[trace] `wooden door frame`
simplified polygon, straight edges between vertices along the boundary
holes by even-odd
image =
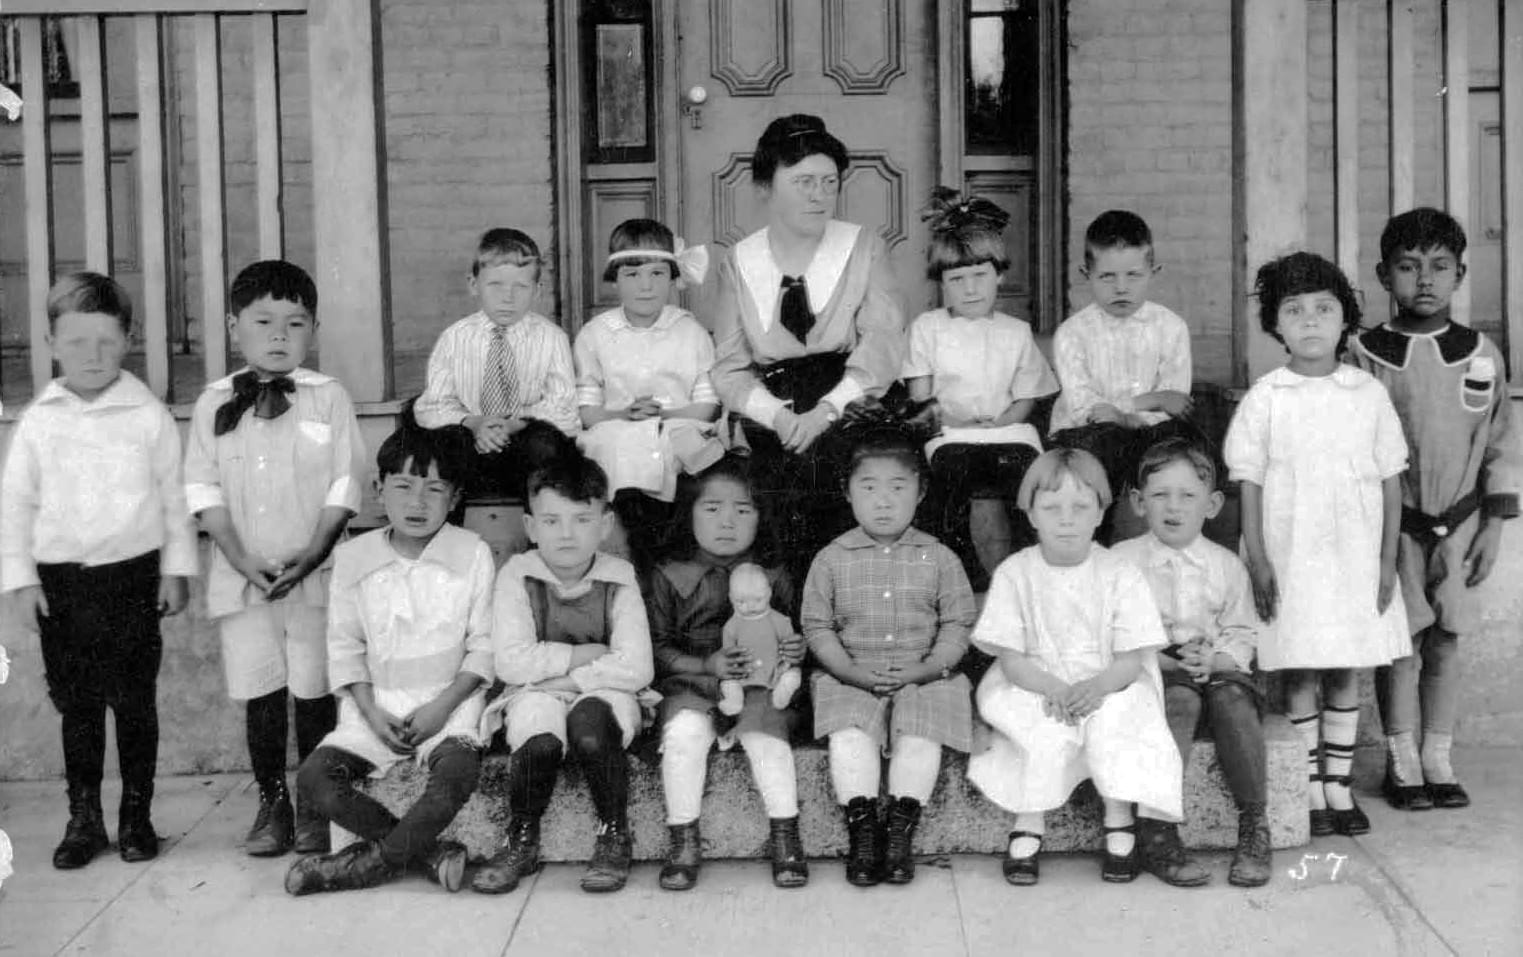
[[[1066,0],[1038,0],[1040,38],[1038,142],[1036,161],[1036,279],[1032,327],[1036,332],[1050,335],[1067,313],[1066,294],[1067,207],[1065,163],[1067,138],[1065,98],[1062,85],[1066,72]],[[938,3],[937,69],[939,124],[939,182],[961,190],[965,174],[963,156],[965,103],[963,79],[965,71],[965,3]]]
[[[582,237],[587,225],[583,191],[585,168],[583,163],[581,57],[578,29],[580,1],[551,5],[553,47],[551,59],[555,117],[552,155],[557,171],[555,257],[559,323],[573,335],[587,317],[588,303],[580,282],[587,266]],[[1041,39],[1039,138],[1036,189],[1037,214],[1035,323],[1038,332],[1051,332],[1066,313],[1066,193],[1065,188],[1066,122],[1062,84],[1065,72],[1065,0],[1042,0],[1039,4]],[[676,0],[651,0],[656,85],[652,92],[657,149],[657,204],[666,225],[683,223],[681,188],[685,173],[679,124],[686,121],[680,108]],[[964,3],[937,2],[937,55],[934,76],[938,91],[938,140],[936,152],[939,182],[959,187],[963,181],[964,103]]]
[[[552,42],[551,61],[554,112],[552,158],[555,168],[556,235],[553,239],[558,322],[573,337],[589,316],[590,305],[581,281],[587,266],[584,236],[589,225],[583,195],[586,167],[583,161],[583,112],[582,63],[579,29],[581,0],[550,5]],[[680,221],[680,185],[682,172],[678,124],[682,122],[677,85],[677,33],[674,3],[681,0],[651,0],[654,87],[651,92],[657,156],[656,194],[660,220],[669,226]]]

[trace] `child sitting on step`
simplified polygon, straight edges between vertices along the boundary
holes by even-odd
[[[1142,572],[1157,603],[1170,644],[1156,655],[1163,679],[1167,719],[1186,768],[1198,727],[1206,725],[1215,744],[1217,758],[1239,810],[1238,842],[1228,875],[1231,885],[1260,886],[1270,878],[1271,856],[1266,810],[1266,749],[1261,719],[1262,695],[1251,673],[1259,625],[1246,568],[1236,554],[1201,535],[1204,522],[1219,513],[1224,501],[1211,456],[1188,441],[1176,438],[1158,444],[1145,452],[1131,496],[1133,509],[1147,521],[1149,532],[1113,546],[1113,553],[1132,562]],[[1142,820],[1149,832],[1141,846],[1141,865],[1170,884],[1183,885],[1204,883],[1208,875],[1185,855],[1174,824]]]
[[[340,701],[338,725],[303,762],[297,777],[298,795],[320,815],[362,839],[331,854],[301,858],[289,869],[284,886],[293,895],[369,887],[399,877],[407,865],[422,865],[427,875],[452,893],[461,887],[466,856],[463,845],[437,839],[475,789],[479,767],[479,723],[492,674],[491,595],[495,565],[488,546],[473,532],[446,523],[469,473],[469,447],[461,435],[407,425],[388,438],[379,450],[377,488],[389,525],[337,546],[328,607],[328,680]],[[376,800],[356,790],[353,783],[409,758],[428,767],[428,784],[422,796],[399,819]]]
[[[968,778],[994,803],[1016,814],[1002,871],[1011,885],[1037,884],[1045,813],[1062,805],[1081,781],[1091,778],[1104,803],[1104,835],[1101,877],[1110,882],[1129,882],[1139,874],[1132,803],[1149,823],[1150,838],[1183,815],[1181,760],[1165,718],[1162,687],[1154,652],[1168,644],[1148,583],[1132,564],[1091,541],[1110,502],[1110,483],[1096,458],[1080,449],[1055,449],[1044,453],[1024,476],[1017,498],[1038,534],[1038,544],[1012,555],[998,567],[971,641],[998,660],[981,681],[976,695],[980,713],[996,732],[990,749],[969,759]]]
[[[678,474],[694,474],[718,461],[725,451],[713,428],[721,408],[709,378],[714,359],[713,340],[691,313],[668,302],[674,286],[702,283],[707,267],[707,252],[702,246],[686,248],[665,225],[650,219],[631,219],[617,225],[611,236],[603,279],[615,285],[621,305],[596,315],[579,331],[574,345],[579,413],[585,430],[580,439],[582,449],[607,472],[612,500],[636,565],[643,573],[662,551],[671,521]]]
[[[910,882],[914,877],[913,833],[937,782],[943,745],[966,753],[971,748],[971,705],[969,680],[957,670],[968,646],[967,636],[977,611],[964,567],[951,550],[910,524],[923,493],[926,466],[917,443],[898,429],[874,427],[855,441],[845,470],[847,497],[858,526],[831,541],[815,558],[806,581],[801,618],[808,643],[820,667],[813,676],[816,737],[828,737],[831,777],[838,802],[844,805],[849,837],[846,877],[855,886]],[[889,749],[887,829],[878,809],[883,756]]]
[[[587,892],[614,892],[626,885],[632,850],[627,814],[629,784],[626,752],[641,726],[641,709],[636,697],[653,679],[649,628],[634,569],[626,560],[597,551],[610,525],[606,476],[597,464],[574,452],[529,475],[525,529],[538,548],[509,558],[499,573],[495,587],[493,638],[495,672],[507,690],[489,705],[483,719],[484,738],[501,727],[512,754],[509,770],[509,822],[506,842],[473,877],[472,888],[481,893],[507,893],[540,867],[540,825],[568,750],[583,772],[598,819],[595,848],[580,887]]]
[[[738,740],[744,751],[770,823],[773,883],[782,888],[807,884],[808,871],[799,837],[796,771],[789,739],[799,714],[796,700],[779,707],[767,687],[745,687],[739,711],[732,718],[717,713],[722,682],[743,680],[753,672],[750,655],[740,648],[723,647],[722,630],[732,614],[730,575],[745,562],[761,566],[770,592],[769,609],[788,617],[795,613],[795,590],[783,567],[757,539],[765,525],[754,496],[747,457],[728,456],[684,486],[677,515],[692,529],[678,540],[691,543],[688,555],[663,561],[651,574],[646,596],[660,693],[661,772],[672,844],[658,880],[665,890],[686,890],[696,885],[701,859],[699,820],[709,756],[721,733],[726,746]],[[779,643],[779,659],[797,668],[804,654],[803,638],[792,633]]]

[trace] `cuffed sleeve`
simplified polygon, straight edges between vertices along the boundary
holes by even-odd
[[[183,464],[183,479],[185,483],[185,500],[188,511],[194,515],[211,508],[222,507],[227,505],[217,464],[214,425],[216,408],[225,397],[219,393],[208,390],[199,397],[193,410]]]
[[[1245,395],[1231,421],[1223,446],[1223,458],[1228,468],[1230,480],[1251,482],[1263,486],[1268,465],[1269,386],[1260,385],[1253,388]]]
[[[905,347],[905,320],[886,246],[881,238],[866,229],[869,261],[866,291],[854,317],[856,343],[847,361],[845,377],[825,398],[842,411],[846,404],[837,402],[835,396],[852,402],[864,395],[878,396],[899,377],[903,366]]]
[[[1107,627],[1110,650],[1113,654],[1147,648],[1157,649],[1167,646],[1168,639],[1151,590],[1141,572],[1129,563],[1117,561],[1113,585],[1115,596],[1113,612]]]
[[[938,625],[932,648],[926,659],[948,668],[953,667],[960,662],[968,650],[970,632],[977,615],[975,599],[964,568],[951,550],[940,545],[936,551],[938,570],[938,598],[937,603]]]
[[[726,407],[743,413],[769,427],[777,409],[783,404],[769,394],[753,371],[754,359],[742,316],[740,297],[743,293],[742,284],[731,254],[727,253],[720,262],[718,273],[718,286],[712,316],[715,356],[711,375],[715,390]],[[771,403],[763,401],[753,407],[752,399],[759,392]]]
[[[1254,604],[1250,580],[1245,567],[1234,556],[1227,569],[1223,606],[1217,623],[1218,631],[1212,650],[1228,654],[1243,672],[1251,672],[1257,645],[1260,623]]]
[[[193,577],[199,572],[196,534],[188,507],[182,471],[181,445],[177,426],[167,410],[161,410],[152,457],[154,480],[158,487],[163,510],[164,544],[161,553],[161,574],[169,576]]]
[[[997,656],[1004,652],[1011,651],[1025,654],[1028,650],[1027,630],[1028,626],[1023,609],[1015,564],[1008,560],[997,567],[992,577],[983,608],[970,635],[971,643],[985,653]]]
[[[596,339],[597,319],[582,328],[573,344],[573,355],[576,373],[576,399],[578,406],[601,408],[604,404],[604,375]]]
[[[461,398],[461,387],[456,378],[457,361],[454,353],[462,346],[463,328],[458,324],[445,330],[431,352],[428,364],[425,389],[414,403],[413,411],[418,424],[425,428],[439,428],[450,425],[459,425],[471,414]]]
[[[800,617],[806,642],[812,650],[831,641],[839,641],[839,636],[834,627],[835,590],[833,570],[823,551],[814,560],[806,577]]]
[[[334,389],[330,407],[330,423],[332,430],[332,479],[324,499],[324,507],[342,508],[357,514],[361,504],[362,482],[368,471],[367,453],[352,403],[346,392],[340,387]]]
[[[580,429],[574,364],[569,340],[563,331],[546,323],[547,333],[552,339],[548,344],[549,357],[539,400],[524,407],[523,416],[548,421],[568,435],[573,435]]]
[[[489,547],[483,542],[478,542],[471,570],[469,600],[464,645],[465,653],[458,671],[474,674],[482,678],[484,683],[489,684],[494,680],[492,631],[493,627],[492,604],[495,565]]]

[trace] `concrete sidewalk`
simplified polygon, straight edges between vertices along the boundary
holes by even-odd
[[[1364,838],[1319,838],[1306,848],[1276,852],[1275,878],[1267,887],[1246,892],[1226,885],[1227,853],[1205,855],[1214,883],[1201,890],[1175,890],[1146,875],[1129,885],[1103,885],[1092,856],[1052,856],[1036,888],[1007,887],[994,857],[960,856],[926,863],[909,887],[851,888],[838,861],[814,861],[808,888],[790,893],[772,888],[764,861],[706,863],[698,888],[682,895],[658,889],[655,864],[637,864],[630,886],[620,894],[594,898],[579,891],[580,866],[555,864],[505,898],[449,894],[417,877],[370,891],[292,899],[281,888],[290,859],[253,860],[237,847],[256,807],[248,776],[175,777],[160,782],[154,822],[167,839],[162,856],[148,865],[125,865],[111,852],[80,872],[55,872],[48,861],[67,817],[60,783],[0,783],[0,826],[15,844],[15,874],[0,887],[0,955],[92,954],[363,955],[527,955],[926,954],[1133,954],[1514,955],[1523,949],[1523,748],[1461,751],[1457,766],[1476,803],[1468,811],[1393,812],[1375,795],[1361,795],[1374,827]]]

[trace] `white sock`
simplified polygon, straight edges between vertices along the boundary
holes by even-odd
[[[1045,814],[1041,812],[1023,812],[1015,815],[1014,830],[1030,832],[1038,837],[1020,837],[1010,842],[1007,852],[1011,858],[1025,858],[1038,853],[1041,843],[1041,836],[1045,831]]]
[[[1307,795],[1309,807],[1313,810],[1325,809],[1327,805],[1321,779],[1319,715],[1314,712],[1308,715],[1300,716],[1287,715],[1293,727],[1299,734],[1307,750]]]
[[[748,732],[739,737],[751,768],[753,777],[769,818],[792,818],[798,816],[796,772],[793,753],[787,742],[773,736],[757,732]]]
[[[828,740],[830,773],[837,800],[842,806],[857,797],[878,798],[881,777],[881,756],[878,744],[866,733],[856,728],[847,728],[830,734]]]
[[[1131,803],[1102,797],[1104,810],[1103,823],[1106,828],[1113,828],[1131,826],[1135,821]],[[1106,850],[1115,855],[1124,856],[1130,853],[1135,845],[1135,835],[1127,830],[1105,833]]]
[[[1387,747],[1390,772],[1395,783],[1400,786],[1420,786],[1424,780],[1424,772],[1420,764],[1417,746],[1413,732],[1399,732],[1387,737]]]
[[[1452,784],[1457,782],[1451,763],[1452,734],[1428,732],[1424,734],[1422,747],[1421,760],[1422,769],[1427,781],[1436,784]]]
[[[1321,735],[1323,743],[1323,788],[1327,805],[1335,810],[1348,810],[1354,806],[1349,786],[1343,781],[1350,775],[1360,708],[1356,705],[1348,708],[1325,707],[1321,713]]]
[[[669,825],[687,824],[699,819],[707,768],[708,754],[715,740],[715,734],[710,716],[694,711],[682,710],[667,721],[663,730],[661,772]]]
[[[910,735],[901,735],[895,742],[893,754],[889,764],[888,788],[890,796],[914,798],[922,804],[929,800],[937,781],[942,755],[941,744],[928,739]]]

